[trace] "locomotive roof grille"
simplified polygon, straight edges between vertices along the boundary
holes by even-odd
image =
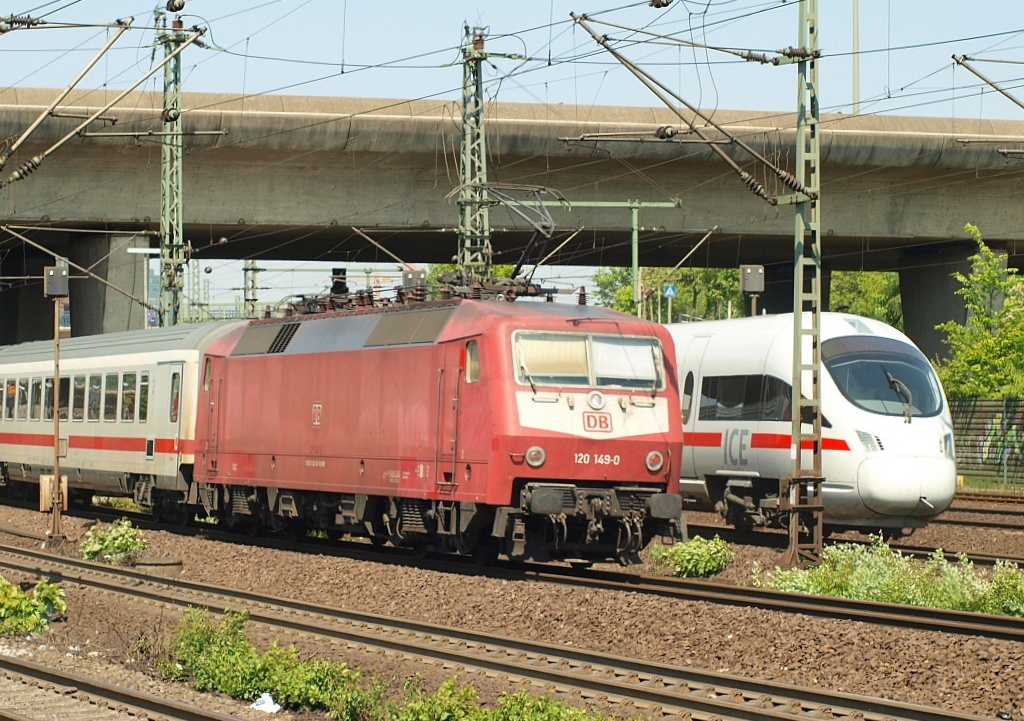
[[[280,353],[284,351],[298,330],[299,323],[291,323],[282,326],[268,349],[267,353]]]

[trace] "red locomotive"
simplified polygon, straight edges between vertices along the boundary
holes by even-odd
[[[123,333],[64,341],[61,353],[60,410],[68,451],[60,466],[80,492],[125,493],[162,514],[209,515],[236,529],[270,528],[296,534],[313,528],[421,549],[455,550],[488,562],[502,553],[513,559],[630,560],[653,536],[684,536],[678,483],[682,436],[672,342],[664,327],[607,309],[566,304],[458,299],[284,318]],[[52,468],[53,431],[44,404],[52,388],[52,348],[45,341],[0,349],[0,377],[5,387],[5,407],[0,427],[0,473],[7,482],[33,482]]]

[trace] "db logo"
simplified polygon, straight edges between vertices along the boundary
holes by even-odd
[[[582,413],[584,428],[586,431],[595,432],[612,432],[612,417],[610,413],[606,412],[588,412]]]

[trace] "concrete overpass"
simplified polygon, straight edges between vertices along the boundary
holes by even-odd
[[[185,235],[198,258],[314,259],[357,264],[391,259],[352,229],[361,228],[390,251],[410,262],[449,262],[456,250],[457,207],[445,198],[458,183],[459,110],[455,102],[272,96],[185,95],[184,131],[227,131],[226,135],[187,136],[184,178]],[[678,208],[641,209],[640,264],[675,265],[714,224],[721,229],[692,257],[692,264],[727,267],[749,262],[766,265],[768,308],[789,306],[794,221],[791,207],[771,206],[750,194],[706,144],[681,131],[671,142],[654,139],[655,127],[685,125],[670,111],[658,108],[507,104],[487,107],[490,177],[497,182],[542,185],[559,191],[570,204],[552,211],[562,237],[583,228],[550,262],[578,265],[629,265],[630,211],[569,206],[578,201],[678,201]],[[929,351],[939,348],[930,327],[948,317],[962,318],[948,273],[961,268],[973,248],[961,229],[967,220],[979,225],[988,241],[1007,251],[1009,264],[1020,266],[1024,226],[1019,200],[1024,164],[1008,152],[1024,148],[1024,122],[832,115],[822,119],[822,193],[823,265],[825,269],[900,270],[908,332]],[[18,233],[140,292],[141,263],[121,250],[124,244],[151,245],[156,237],[132,234],[160,228],[160,146],[149,132],[161,130],[159,94],[139,93],[129,97],[69,144],[50,155],[32,175],[3,189],[4,224],[39,228]],[[53,261],[11,235],[0,236],[1,285],[0,341],[49,336],[32,321],[43,305],[39,283],[22,280]],[[793,169],[793,115],[716,111],[713,119],[781,165]],[[72,281],[72,311],[78,334],[140,325],[142,312],[93,280]],[[52,146],[113,92],[74,93],[8,163],[3,175]],[[0,92],[0,134],[16,138],[49,103],[58,91],[14,88]],[[516,262],[530,233],[522,220],[498,207],[493,212],[495,262]],[[777,195],[787,192],[733,144],[720,146]]]

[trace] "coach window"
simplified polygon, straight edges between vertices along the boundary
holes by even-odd
[[[102,380],[100,375],[89,375],[88,400],[88,414],[87,416],[89,421],[99,421],[101,413],[102,391]]]
[[[118,375],[115,373],[105,374],[104,389],[104,402],[103,415],[104,421],[115,421],[117,417],[118,387]]]
[[[212,384],[212,359],[208,357],[205,359],[203,383],[204,390],[209,391]]]
[[[29,389],[29,380],[26,378],[20,378],[18,381],[17,414],[17,420],[27,420],[28,416],[28,407],[29,399],[28,395]]]
[[[466,343],[466,356],[465,379],[467,383],[476,383],[479,379],[480,365],[479,358],[478,343],[475,339]]]
[[[148,413],[149,377],[149,372],[141,372],[140,377],[138,404],[138,418],[140,423],[144,423],[147,421]]]
[[[74,376],[72,407],[72,420],[79,421],[83,420],[84,416],[86,391],[86,380],[85,376]]]
[[[694,383],[694,376],[693,372],[688,372],[684,382],[681,399],[681,413],[682,421],[685,425],[687,423],[692,411]]]
[[[67,421],[69,417],[69,408],[71,403],[70,392],[70,378],[65,376],[60,379],[58,402],[59,406],[59,419],[62,421]]]
[[[29,414],[30,420],[39,420],[41,415],[42,395],[42,380],[39,378],[33,378],[31,381],[31,390]]]
[[[179,418],[180,396],[181,374],[176,372],[172,374],[170,388],[170,395],[169,418],[170,422],[177,423]]]
[[[43,419],[49,421],[53,421],[53,378],[48,377],[43,380]]]
[[[133,372],[127,372],[122,375],[121,392],[121,412],[120,417],[122,421],[134,422],[137,384],[137,374]]]
[[[5,381],[4,392],[4,419],[13,421],[16,407],[17,389],[17,384],[15,379],[9,379]]]

